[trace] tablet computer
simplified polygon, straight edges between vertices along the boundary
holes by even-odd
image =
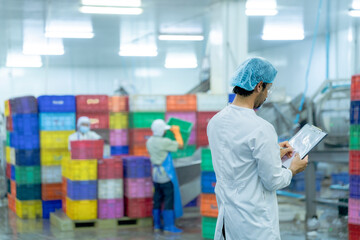
[[[309,154],[308,153],[324,139],[327,135],[327,133],[317,127],[312,125],[306,124],[289,140],[289,144],[293,147],[294,151],[294,153],[299,153],[301,159],[302,159]],[[283,158],[283,166],[287,167],[287,169],[290,165],[293,158],[295,154],[293,154],[293,157],[286,159]]]

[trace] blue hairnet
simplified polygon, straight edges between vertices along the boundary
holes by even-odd
[[[263,58],[257,57],[253,57],[255,58],[250,58],[240,65],[232,78],[232,86],[237,86],[246,90],[250,91],[254,90],[257,84],[261,81],[267,83],[271,83],[274,81],[277,71],[274,67],[270,62]]]

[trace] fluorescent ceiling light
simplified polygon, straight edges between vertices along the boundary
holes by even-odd
[[[84,5],[99,6],[110,6],[127,7],[140,7],[141,5],[141,0],[82,0],[82,4]]]
[[[43,37],[37,40],[39,41],[33,41],[37,39],[32,40],[24,39],[23,50],[23,54],[26,55],[62,55],[65,53],[63,44],[62,39],[48,39],[48,40],[42,36]]]
[[[7,55],[6,66],[6,67],[23,68],[38,68],[42,67],[42,61],[40,56],[27,56],[20,54],[15,54],[11,53]]]
[[[157,48],[156,46],[143,45],[139,45],[133,44],[135,45],[129,45],[121,46],[120,48],[119,55],[122,56],[126,56],[145,57],[155,57],[158,55]]]
[[[143,11],[142,8],[131,8],[111,7],[99,7],[87,6],[83,6],[81,7],[80,7],[79,11],[83,13],[98,14],[110,14],[129,15],[137,15],[142,14]]]
[[[245,14],[248,16],[273,16],[277,15],[278,11],[275,9],[246,9]]]
[[[45,37],[50,38],[81,38],[90,39],[94,37],[94,33],[90,32],[66,32],[58,31],[60,32],[55,31],[53,32],[47,32],[45,33]]]
[[[45,37],[50,38],[84,38],[89,39],[94,37],[93,29],[91,20],[89,19],[83,19],[75,21],[71,20],[72,21],[52,20],[47,22],[45,30]]]
[[[191,69],[196,68],[198,67],[197,60],[195,54],[168,54],[166,57],[165,64],[165,68],[172,69]]]
[[[348,13],[350,16],[355,17],[360,17],[360,9],[350,9]]]
[[[352,5],[352,9],[360,9],[360,0],[353,0]]]
[[[170,41],[203,41],[204,39],[205,38],[201,35],[166,35],[162,34],[158,36],[159,40]]]
[[[275,18],[269,17],[265,19],[265,23],[264,25],[262,39],[265,40],[303,40],[305,36],[304,35],[304,29],[303,24],[302,15],[298,15],[295,14],[278,16]]]

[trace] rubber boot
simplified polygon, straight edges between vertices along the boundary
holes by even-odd
[[[162,231],[163,228],[161,222],[161,213],[160,209],[154,209],[153,212],[154,229],[154,232],[158,232]]]
[[[163,214],[164,226],[164,232],[169,233],[182,233],[182,230],[177,228],[175,225],[175,214],[173,210],[165,210],[161,213]]]

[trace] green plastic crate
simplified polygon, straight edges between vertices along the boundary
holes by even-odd
[[[360,125],[350,125],[350,150],[360,150]]]
[[[6,146],[11,146],[10,143],[10,132],[7,132],[6,135]]]
[[[15,169],[15,178],[16,184],[20,184],[18,185],[25,184],[41,184],[41,170],[40,166],[22,167],[16,166]]]
[[[217,218],[202,217],[202,237],[205,239],[214,239],[214,238],[216,227]]]
[[[161,119],[165,120],[165,113],[159,112],[133,112],[135,113],[130,113],[130,118],[129,122],[130,128],[151,128],[151,125],[153,121],[157,119]]]
[[[212,162],[212,158],[210,149],[206,148],[203,148],[201,154],[201,170],[204,171],[211,171],[213,172],[214,170]]]
[[[185,121],[180,119],[174,118],[170,118],[167,124],[171,126],[175,125],[180,127],[180,133],[183,139],[184,145],[185,146],[186,146],[190,137],[193,124],[193,123]],[[170,131],[167,131],[165,135],[165,137],[175,140],[174,134]]]
[[[173,159],[174,158],[183,158],[188,157],[193,155],[196,150],[196,145],[189,145],[184,148],[185,149],[180,149],[176,152],[171,153]]]

